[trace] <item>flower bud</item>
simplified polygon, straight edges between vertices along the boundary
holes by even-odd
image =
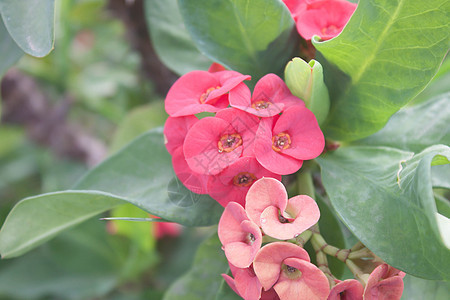
[[[285,79],[286,83],[293,95],[294,95],[302,99],[305,103],[307,108],[313,112],[319,124],[322,124],[328,114],[330,104],[328,91],[323,80],[323,69],[320,63],[316,60],[312,60],[308,63],[297,57],[288,63],[285,69]]]

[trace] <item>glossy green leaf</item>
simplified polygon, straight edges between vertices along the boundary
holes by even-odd
[[[183,23],[182,17],[179,10],[177,0],[145,0],[145,13],[148,27],[153,45],[159,57],[165,65],[177,74],[181,75],[194,70],[207,70],[212,62],[200,53],[186,29]]]
[[[404,288],[401,300],[402,299],[405,300],[447,300],[450,294],[450,283],[447,282],[426,280],[409,275],[406,275],[404,279]]]
[[[450,130],[448,130],[448,124],[450,124],[450,93],[446,93],[416,106],[406,107],[394,114],[383,129],[367,138],[355,142],[355,144],[379,146],[387,146],[415,152],[419,152],[424,149],[432,145],[439,144],[450,145]]]
[[[333,39],[323,42],[312,41],[315,46],[327,60],[351,77],[343,82],[343,76],[328,78],[327,82],[337,80],[342,87],[341,93],[332,99],[330,114],[325,127],[327,136],[337,140],[353,140],[366,137],[382,128],[391,116],[423,90],[436,73],[449,48],[448,12],[450,8],[450,2],[443,0],[424,1],[420,0],[360,0],[356,11],[340,35]]]
[[[450,157],[450,148],[441,145],[428,148],[418,154],[385,147],[343,147],[334,152],[317,159],[321,167],[323,183],[335,210],[350,230],[372,251],[388,263],[410,274],[420,277],[438,280],[450,280],[450,251],[445,245],[437,224],[436,207],[431,184],[431,162],[436,155]]]
[[[233,70],[253,76],[255,80],[270,72],[281,74],[284,67],[292,56],[295,45],[295,37],[297,33],[293,31],[294,22],[287,8],[281,1],[267,0],[211,0],[207,1],[197,0],[178,0],[180,10],[187,28],[198,48],[212,59]]]
[[[0,19],[0,51],[1,55],[0,64],[0,79],[4,75],[7,70],[24,54],[22,50],[17,46],[10,36],[5,27],[1,18]]]
[[[171,159],[165,148],[161,129],[155,129],[141,136],[87,174],[72,190],[45,194],[25,199],[18,203],[9,214],[0,232],[0,254],[4,257],[11,257],[20,255],[55,236],[60,232],[126,201],[162,218],[189,226],[205,226],[217,223],[223,208],[215,201],[210,198],[201,198],[194,202],[188,202],[179,203],[169,198],[167,190],[168,184],[174,175],[171,165]]]
[[[54,37],[54,15],[55,5],[54,0],[43,0],[39,1],[29,0],[2,0],[0,3],[0,12],[6,27],[14,40],[21,49],[28,54],[38,57],[42,57],[46,55],[53,49]]]
[[[164,300],[181,300],[214,299],[223,281],[221,274],[226,272],[228,268],[228,262],[221,248],[221,244],[217,235],[214,235],[202,243],[199,248],[196,254],[193,265],[189,272],[184,275],[171,286],[165,295]]]

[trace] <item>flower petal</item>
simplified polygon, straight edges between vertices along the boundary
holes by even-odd
[[[173,117],[169,116],[165,123],[164,128],[164,134],[166,141],[166,147],[171,156],[177,147],[182,147],[186,136],[191,127],[199,120],[195,116]]]
[[[327,300],[363,300],[363,293],[364,289],[361,283],[354,279],[348,279],[340,282],[332,288],[328,297]]]
[[[191,191],[198,194],[208,194],[207,185],[210,176],[193,172],[188,165],[185,159],[182,147],[179,147],[173,152],[172,157],[172,163],[175,173],[178,178],[184,185],[187,188]]]

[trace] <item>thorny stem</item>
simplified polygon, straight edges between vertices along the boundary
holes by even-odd
[[[306,230],[301,234],[297,236],[293,239],[293,242],[302,247],[306,244],[311,237],[312,236],[312,232],[310,230]]]
[[[362,282],[364,286],[365,286],[367,282],[367,278],[368,274],[364,274],[362,271],[352,260],[349,259],[345,262],[347,266],[348,267],[355,277],[357,279],[361,282]]]
[[[364,245],[362,242],[359,241],[349,250],[354,251],[359,250],[366,247]]]
[[[328,280],[331,288],[335,285],[334,277],[331,272],[328,265],[328,261],[326,255],[322,250],[321,248],[322,248],[321,244],[318,242],[316,237],[321,235],[319,234],[314,233],[311,239],[311,243],[316,253],[316,260],[318,268],[324,273]]]

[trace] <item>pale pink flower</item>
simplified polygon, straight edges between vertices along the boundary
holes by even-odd
[[[364,300],[395,300],[400,299],[403,292],[404,285],[403,280],[405,273],[398,270],[386,264],[382,264],[375,268],[370,275],[366,286],[364,292]]]
[[[350,279],[342,281],[335,280],[337,284],[332,288],[328,297],[327,300],[363,300],[363,293],[364,289],[361,283],[354,279]]]
[[[320,219],[320,212],[315,200],[306,195],[301,195],[293,197],[288,200],[286,191],[282,183],[275,179],[271,178],[263,178],[254,183],[247,194],[246,201],[246,210],[250,219],[261,227],[265,234],[275,238],[285,240],[294,238],[313,225]]]
[[[253,264],[255,272],[265,291],[273,287],[281,300],[287,300],[306,299],[310,300],[321,299],[326,299],[329,293],[329,284],[327,279],[323,272],[314,265],[309,262],[309,256],[304,249],[296,245],[285,242],[275,242],[262,247],[256,256]]]
[[[258,226],[249,219],[243,207],[237,203],[231,202],[226,206],[219,222],[218,231],[218,235],[223,247],[226,257],[231,264],[239,268],[247,268],[252,263],[254,258],[262,243],[262,235]]]

